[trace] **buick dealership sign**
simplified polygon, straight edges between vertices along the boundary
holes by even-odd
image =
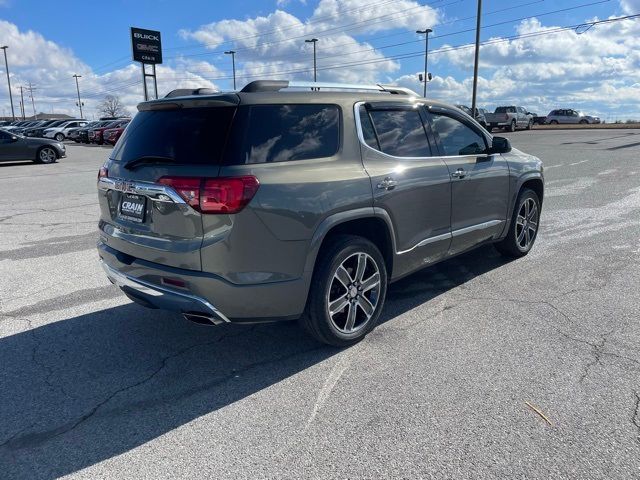
[[[133,60],[146,64],[162,64],[161,36],[159,31],[154,31],[133,27],[131,27],[131,36],[132,44]]]

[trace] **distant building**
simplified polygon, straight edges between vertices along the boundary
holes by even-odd
[[[46,113],[41,112],[36,115],[38,116],[29,116],[25,117],[25,120],[39,120],[60,119],[71,119],[76,118],[66,114]],[[0,121],[6,120],[7,121],[11,121],[13,120],[11,116],[3,116],[5,117],[0,117]],[[16,115],[16,120],[22,120],[22,117],[20,115]]]

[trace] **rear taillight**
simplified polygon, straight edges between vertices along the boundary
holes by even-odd
[[[231,214],[240,212],[254,197],[259,187],[259,181],[254,176],[240,176],[238,177],[202,178],[194,177],[162,177],[158,182],[172,187],[185,201],[195,209],[203,213],[212,214],[226,213]]]
[[[98,174],[98,179],[108,177],[108,169],[104,166],[100,168]]]
[[[197,210],[199,210],[200,196],[200,191],[202,180],[203,179],[191,177],[161,177],[158,182],[171,187],[191,206]]]

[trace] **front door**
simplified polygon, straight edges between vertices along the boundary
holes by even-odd
[[[21,138],[4,131],[0,131],[0,159],[8,161],[24,159],[24,155],[20,155],[24,149],[24,142]]]
[[[453,111],[447,109],[434,107],[429,109],[429,119],[443,159],[447,166],[452,180],[451,217],[452,240],[448,254],[454,255],[469,249],[481,243],[498,237],[504,228],[508,213],[509,169],[507,162],[501,155],[488,155],[488,139],[477,126]]]
[[[430,144],[426,131],[426,118],[420,105],[394,104],[390,102],[377,102],[356,105],[356,117],[364,166],[371,179],[374,198],[374,207],[384,210],[390,218],[394,229],[396,252],[393,274],[394,278],[446,257],[450,242],[451,184],[448,168],[442,159],[438,158],[435,144]]]

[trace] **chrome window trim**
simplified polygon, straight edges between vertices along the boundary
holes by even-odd
[[[412,247],[406,250],[396,252],[397,255],[407,254],[417,248],[440,241],[457,237],[474,231],[487,229],[496,226],[505,222],[504,220],[492,220],[467,227],[424,239]]]
[[[103,177],[98,179],[98,189],[103,191],[112,190],[128,193],[142,195],[147,197],[154,201],[166,203],[173,203],[187,205],[186,201],[172,188],[166,185],[158,184],[149,182],[133,181],[116,178],[107,177]]]

